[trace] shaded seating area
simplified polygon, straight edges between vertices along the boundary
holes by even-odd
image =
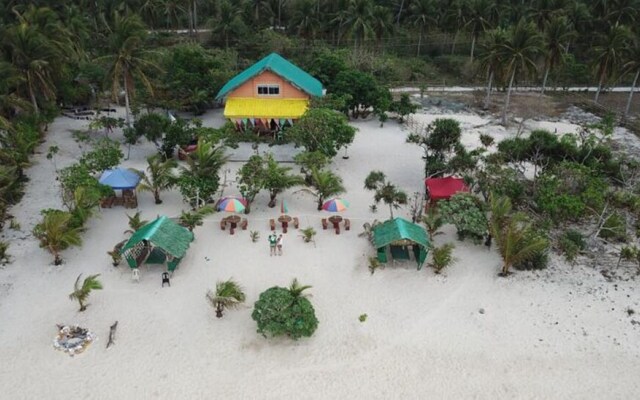
[[[427,233],[420,225],[412,223],[400,217],[375,225],[372,229],[372,241],[377,251],[377,259],[381,262],[385,263],[391,260],[415,260],[418,265],[418,270],[421,269],[428,255],[429,243]]]
[[[123,247],[120,252],[126,260],[131,269],[138,269],[143,263],[152,264],[166,264],[168,271],[174,271],[184,256],[193,238],[193,233],[188,230],[166,216],[161,216],[136,231]]]
[[[138,205],[135,190],[141,178],[140,175],[135,172],[122,168],[103,171],[98,183],[111,187],[114,191],[120,190],[122,194],[121,198],[115,195],[102,199],[101,204],[102,208],[110,208],[115,205],[120,205],[126,208],[137,208]]]
[[[448,177],[443,177],[439,178],[429,178],[425,179],[425,185],[427,192],[427,196],[431,205],[433,205],[440,200],[447,200],[457,193],[462,192],[469,192],[470,190],[462,178]]]

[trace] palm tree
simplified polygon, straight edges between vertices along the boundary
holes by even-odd
[[[298,282],[297,278],[294,278],[288,289],[294,299],[311,296],[309,295],[303,294],[304,291],[313,287],[309,285],[302,285]]]
[[[143,220],[141,216],[141,212],[139,211],[132,216],[127,215],[128,219],[128,224],[130,228],[131,229],[124,232],[127,233],[134,233],[138,230],[150,222],[147,220]]]
[[[479,36],[492,27],[492,16],[495,11],[495,4],[490,0],[470,0],[465,11],[465,22],[464,27],[470,34],[472,39],[470,55],[470,62],[473,62],[475,46]]]
[[[97,61],[106,61],[111,65],[108,74],[112,82],[112,97],[117,100],[121,86],[124,92],[126,120],[127,127],[131,127],[130,114],[130,99],[135,96],[135,80],[141,81],[151,95],[154,92],[148,73],[152,71],[160,71],[160,67],[146,58],[152,53],[144,48],[147,34],[146,28],[140,17],[135,14],[125,16],[115,13],[113,27],[110,27],[109,44],[110,55],[99,57]]]
[[[219,11],[216,17],[208,21],[207,25],[211,27],[213,34],[224,37],[225,48],[229,49],[229,36],[241,32],[245,27],[244,21],[242,19],[242,9],[228,0],[222,0],[219,6]]]
[[[432,257],[432,267],[434,268],[434,272],[438,274],[445,268],[450,266],[455,263],[455,259],[452,254],[455,247],[452,243],[448,243],[438,247],[431,247]]]
[[[311,174],[312,180],[311,186],[316,190],[311,192],[317,199],[317,210],[322,210],[322,206],[326,198],[340,194],[345,192],[345,189],[342,183],[342,179],[330,171],[320,170],[313,170]]]
[[[436,207],[432,206],[428,208],[426,215],[423,215],[422,222],[425,226],[429,237],[429,241],[432,242],[435,236],[440,233],[442,233],[437,231],[444,225],[444,218],[441,216]]]
[[[496,241],[503,263],[500,275],[505,276],[509,274],[509,270],[512,265],[518,264],[547,249],[548,245],[547,239],[535,234],[531,225],[522,214],[516,214],[507,218],[504,224],[494,237]]]
[[[186,156],[187,167],[182,167],[182,174],[187,173],[202,178],[210,178],[213,176],[217,176],[220,170],[228,160],[223,146],[214,147],[213,144],[203,139],[199,139],[196,150]]]
[[[32,111],[32,106],[29,102],[24,100],[17,94],[17,90],[24,82],[25,77],[21,75],[17,69],[10,62],[0,61],[0,130],[9,131],[13,132],[11,123],[9,119],[17,110],[22,111]]]
[[[536,29],[533,23],[520,20],[510,31],[509,37],[502,47],[506,72],[510,74],[508,90],[507,95],[502,114],[502,123],[506,125],[507,119],[507,115],[514,79],[518,71],[533,72],[536,70],[536,58],[541,49],[541,38]]]
[[[216,288],[215,293],[210,290],[206,293],[206,298],[215,309],[217,319],[218,318],[222,318],[225,309],[230,308],[235,308],[237,307],[246,300],[246,296],[241,286],[232,279],[225,281],[218,281],[216,284]]]
[[[141,182],[138,187],[138,191],[150,191],[154,193],[155,204],[161,204],[160,193],[161,191],[170,189],[175,185],[176,177],[174,170],[178,165],[174,159],[163,159],[158,153],[147,158],[148,165],[147,170],[149,173],[148,175],[140,171],[135,171],[142,177]]]
[[[354,43],[354,49],[358,49],[358,43],[364,44],[364,42],[371,33],[372,29],[371,23],[373,18],[373,5],[371,0],[349,0],[347,8],[345,11],[345,18],[342,23],[348,33],[349,31],[353,37]]]
[[[424,29],[428,24],[436,24],[436,20],[434,16],[436,15],[436,5],[434,0],[416,0],[410,4],[409,8],[412,15],[412,23],[419,27],[419,39],[417,49],[417,57],[420,57],[421,47]]]
[[[627,102],[625,109],[624,118],[626,118],[629,112],[631,105],[633,96],[638,79],[640,75],[640,36],[636,36],[633,47],[630,48],[628,53],[627,60],[623,66],[623,71],[626,73],[635,73],[633,81]]]
[[[314,5],[316,1],[314,0],[300,0],[294,4],[293,14],[291,19],[291,23],[298,35],[306,39],[315,39],[317,31],[320,29],[320,21]]]
[[[40,247],[47,248],[54,257],[54,265],[60,265],[62,262],[60,252],[70,246],[80,245],[82,241],[80,236],[81,228],[71,226],[70,222],[72,217],[70,213],[56,210],[45,214],[41,223],[37,224],[33,230],[33,234],[40,242]]]
[[[86,302],[92,290],[99,290],[103,289],[102,283],[96,278],[101,274],[91,275],[85,278],[81,286],[79,285],[82,274],[79,274],[75,282],[74,286],[74,290],[69,296],[70,300],[78,300],[80,307],[79,311],[82,312],[86,310],[87,306]]]
[[[374,200],[376,204],[382,201],[389,206],[390,212],[390,219],[393,219],[393,208],[398,209],[403,204],[407,204],[407,196],[405,192],[398,189],[390,182],[386,180],[386,175],[380,171],[373,171],[366,177],[364,187],[366,189],[375,191]]]
[[[264,188],[269,191],[270,199],[268,206],[272,208],[276,206],[276,199],[277,195],[287,189],[304,184],[305,182],[302,177],[290,174],[292,168],[288,167],[280,166],[270,153],[266,157],[265,168],[263,174],[262,180]]]
[[[206,215],[212,214],[216,210],[210,206],[204,206],[192,212],[182,212],[179,221],[180,225],[185,226],[191,233],[196,226],[200,226],[203,224],[203,220]]]
[[[594,54],[594,65],[598,82],[598,86],[594,100],[597,103],[602,88],[620,65],[624,58],[624,52],[628,47],[630,36],[628,28],[616,25],[610,27],[609,31],[605,34],[597,35],[597,43],[593,50]]]
[[[497,29],[490,31],[487,36],[486,41],[483,45],[483,53],[481,57],[481,66],[488,76],[487,93],[484,103],[484,108],[488,110],[493,82],[496,76],[503,72],[503,49],[508,37],[507,32],[501,28],[497,28]]]
[[[394,26],[393,19],[391,13],[387,7],[377,5],[373,8],[372,13],[371,28],[374,35],[376,39],[376,47],[380,50],[382,46],[382,41],[385,36],[394,32]]]
[[[544,37],[545,44],[544,48],[545,56],[545,69],[542,87],[540,95],[544,94],[548,77],[550,70],[559,65],[564,63],[567,52],[566,46],[571,40],[575,33],[566,17],[557,17],[545,24]]]

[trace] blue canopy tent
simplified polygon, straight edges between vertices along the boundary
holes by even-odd
[[[137,208],[137,198],[135,195],[134,191],[141,179],[140,174],[130,170],[122,168],[117,168],[109,170],[105,170],[99,179],[99,183],[110,187],[115,190],[122,190],[122,200],[114,196],[102,202],[103,206],[110,208],[111,204],[122,205],[128,208]]]

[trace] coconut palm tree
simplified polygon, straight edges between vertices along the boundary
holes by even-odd
[[[376,204],[382,201],[389,206],[390,212],[390,219],[393,219],[393,208],[398,209],[403,204],[407,204],[407,193],[396,188],[391,182],[387,181],[386,176],[382,171],[373,171],[366,177],[364,187],[366,189],[375,191],[374,200]]]
[[[8,118],[14,114],[16,110],[25,111],[31,111],[32,107],[30,103],[19,96],[17,90],[24,82],[25,77],[21,75],[15,66],[8,62],[0,61],[0,130],[9,131],[13,132],[11,123]]]
[[[182,173],[188,173],[201,178],[209,178],[213,176],[217,176],[220,170],[228,160],[223,146],[216,147],[211,143],[203,139],[199,139],[196,150],[194,152],[187,154],[186,158],[187,166],[182,168]]]
[[[436,24],[436,11],[437,7],[434,0],[416,0],[410,3],[409,10],[412,15],[411,18],[412,24],[419,28],[419,39],[417,47],[417,57],[420,57],[421,46],[425,27],[429,24]]]
[[[179,221],[180,225],[185,227],[192,232],[195,227],[203,225],[203,220],[206,215],[212,214],[216,210],[210,206],[203,206],[195,211],[189,212],[182,212]]]
[[[508,89],[506,98],[502,113],[502,123],[506,125],[507,119],[507,115],[513,84],[517,72],[535,72],[537,67],[536,62],[536,58],[541,51],[542,43],[541,38],[532,22],[527,23],[522,18],[510,31],[509,39],[502,45],[502,52],[507,73],[510,75]]]
[[[379,51],[382,47],[382,41],[385,36],[393,33],[395,28],[392,15],[388,8],[383,6],[378,5],[373,7],[372,13],[371,26],[372,31],[376,39],[376,46]]]
[[[79,312],[82,312],[86,310],[87,306],[86,302],[92,290],[99,290],[103,289],[103,285],[97,278],[101,274],[91,275],[85,278],[81,286],[80,285],[80,280],[83,274],[79,274],[75,282],[74,286],[74,290],[69,296],[70,300],[77,300],[80,306]]]
[[[302,285],[298,282],[297,278],[294,278],[291,283],[288,289],[294,299],[311,296],[303,293],[306,290],[312,288],[312,286],[308,285]]]
[[[465,21],[464,28],[470,33],[472,40],[470,54],[470,62],[473,62],[474,58],[475,45],[480,35],[492,27],[493,14],[495,13],[496,8],[494,2],[490,0],[471,0],[466,3],[467,5],[464,13],[465,17]]]
[[[138,230],[150,222],[147,220],[143,220],[141,216],[141,212],[139,211],[132,216],[127,215],[128,219],[128,224],[130,228],[131,229],[124,232],[127,233],[134,233]]]
[[[631,105],[633,96],[638,79],[640,75],[640,36],[636,35],[633,46],[629,50],[626,60],[623,66],[623,72],[628,73],[635,74],[625,109],[624,118],[626,118],[629,112]]]
[[[276,199],[277,195],[287,189],[305,184],[305,180],[300,176],[290,174],[291,167],[280,166],[270,153],[265,156],[265,168],[262,177],[262,183],[264,188],[269,191],[270,199],[268,206],[272,208],[276,206]]]
[[[616,71],[624,59],[624,53],[629,44],[630,34],[628,28],[624,26],[615,25],[610,27],[609,31],[603,34],[597,35],[596,45],[593,50],[594,56],[594,66],[598,82],[598,86],[594,100],[597,104],[602,88]]]
[[[246,296],[242,288],[238,283],[231,279],[223,282],[219,280],[216,284],[216,288],[215,293],[210,290],[206,293],[206,298],[215,309],[217,319],[218,318],[222,318],[225,309],[230,308],[235,308],[245,301]]]
[[[121,86],[124,92],[126,121],[127,126],[131,127],[130,112],[130,99],[135,96],[135,82],[139,81],[143,84],[150,94],[153,94],[153,87],[147,73],[161,71],[160,67],[147,58],[152,52],[145,49],[145,42],[147,35],[146,27],[138,15],[134,14],[123,16],[119,13],[114,13],[113,26],[109,27],[109,50],[111,54],[99,58],[96,60],[107,62],[109,66],[108,75],[112,83],[112,97],[117,100]]]
[[[135,170],[141,177],[141,182],[138,187],[138,191],[149,191],[154,193],[155,204],[161,204],[160,192],[172,188],[176,183],[176,176],[174,172],[178,165],[174,159],[164,159],[158,153],[147,158],[148,165],[147,167],[148,175],[143,172]]]
[[[365,40],[369,37],[372,32],[372,25],[371,25],[373,17],[372,13],[373,9],[373,4],[371,0],[349,0],[342,24],[346,31],[352,35],[354,42],[354,49],[358,49],[358,44],[364,45]]]
[[[544,94],[549,73],[555,67],[564,63],[567,52],[566,46],[572,39],[576,35],[569,21],[565,16],[557,17],[546,23],[544,31],[544,38],[545,68],[544,76],[540,95]]]
[[[316,190],[309,192],[317,197],[317,209],[322,211],[322,206],[326,198],[340,194],[345,192],[345,189],[342,183],[342,179],[330,171],[320,170],[313,170],[311,174],[312,180],[311,186]]]
[[[488,77],[487,82],[487,92],[484,103],[484,108],[488,110],[491,92],[494,79],[502,73],[504,68],[503,59],[503,48],[508,36],[506,31],[502,28],[498,28],[489,32],[483,45],[483,53],[480,60],[481,62],[481,67],[486,73]]]
[[[512,265],[520,263],[527,260],[548,248],[548,240],[541,236],[535,234],[531,225],[522,214],[515,214],[507,218],[500,230],[496,233],[499,235],[494,236],[500,255],[503,260],[503,264],[500,275],[505,276],[509,274],[509,270]]]
[[[242,9],[228,0],[222,0],[220,3],[217,15],[206,23],[212,30],[212,34],[224,37],[225,49],[229,49],[229,39],[230,35],[234,35],[243,31],[246,27],[244,22],[242,19]]]
[[[306,39],[315,39],[317,33],[320,28],[320,22],[318,14],[315,6],[316,0],[301,0],[293,3],[293,12],[291,20],[291,25],[298,35]]]
[[[439,234],[438,230],[444,225],[444,220],[438,211],[436,207],[431,206],[427,209],[427,213],[422,217],[422,223],[424,224],[429,237],[429,241],[432,242],[435,236]]]
[[[452,243],[448,243],[441,246],[431,248],[432,257],[432,261],[431,265],[434,269],[434,273],[438,274],[445,268],[450,266],[455,263],[455,259],[453,256],[453,251],[455,247]]]
[[[54,265],[60,265],[62,262],[60,252],[70,246],[74,246],[80,245],[82,241],[80,236],[81,228],[77,227],[72,227],[70,223],[72,216],[70,213],[56,210],[45,214],[41,223],[37,224],[33,230],[33,234],[40,242],[40,247],[47,248],[54,257]]]

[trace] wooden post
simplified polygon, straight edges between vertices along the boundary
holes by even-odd
[[[118,323],[118,321],[116,321],[110,328],[109,338],[107,343],[106,348],[109,348],[110,346],[110,345],[114,344],[115,335]]]

